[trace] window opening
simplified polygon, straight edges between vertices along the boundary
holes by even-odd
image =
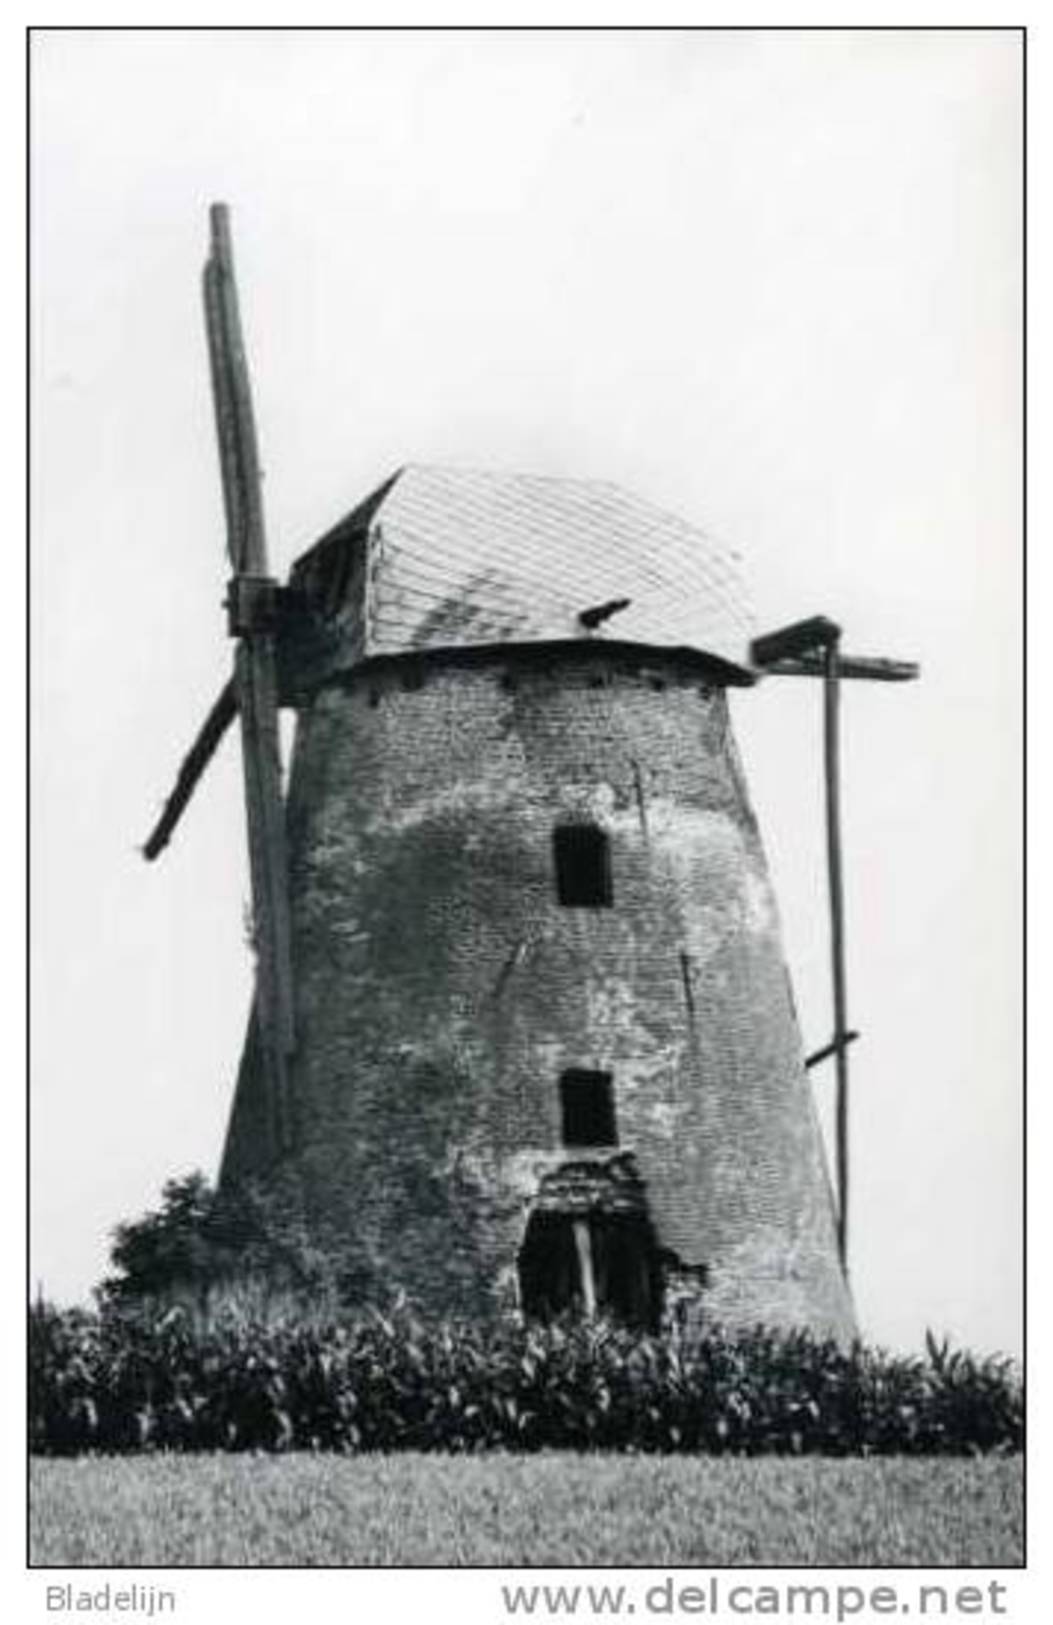
[[[558,825],[553,834],[558,901],[565,906],[594,907],[611,906],[613,901],[609,843],[608,835],[596,825],[583,823]]]
[[[586,1147],[617,1146],[618,1142],[611,1073],[570,1068],[562,1074],[560,1081],[563,1144],[568,1147]]]

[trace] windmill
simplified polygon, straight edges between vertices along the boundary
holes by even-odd
[[[256,953],[255,995],[220,1180],[296,1187],[310,1227],[345,1250],[364,1294],[403,1283],[438,1306],[607,1309],[652,1324],[675,1287],[727,1320],[778,1319],[848,1333],[853,1323],[848,1284],[848,1028],[839,798],[839,704],[842,679],[902,681],[918,674],[912,663],[842,654],[840,627],[821,616],[751,639],[734,555],[708,535],[610,485],[410,466],[399,471],[298,560],[285,587],[268,574],[251,397],[237,308],[227,208],[213,205],[205,300],[231,571],[227,605],[235,668],[185,761],[144,855],[159,856],[226,729],[240,717]],[[822,684],[834,1030],[829,1044],[803,1055],[765,862],[728,721],[725,691],[765,676],[811,677]],[[830,1056],[836,1064],[836,1199],[828,1186],[806,1074]],[[294,707],[299,723],[287,803],[283,801],[278,706]]]

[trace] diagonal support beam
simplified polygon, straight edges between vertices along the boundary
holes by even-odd
[[[809,1070],[837,1053],[840,1046],[836,1039],[807,1055],[804,1062],[805,1068]],[[858,1031],[847,1031],[843,1036],[841,1043],[846,1046],[858,1039],[860,1035]]]

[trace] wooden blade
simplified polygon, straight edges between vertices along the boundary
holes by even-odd
[[[241,721],[247,819],[261,1026],[267,1050],[284,1058],[293,1050],[292,977],[285,840],[273,638],[258,635],[240,641],[235,658],[235,684]]]
[[[293,1001],[287,871],[282,792],[274,633],[249,622],[241,630],[235,660],[234,687],[241,726],[257,975],[257,1008],[280,1147],[288,1138],[287,1058],[294,1047]],[[236,575],[266,577],[267,561],[255,426],[234,278],[228,209],[221,203],[210,209],[211,249],[204,276],[205,308],[227,526],[228,553]]]
[[[204,272],[204,294],[213,390],[228,530],[228,553],[235,572],[266,575],[267,567],[260,475],[251,392],[236,291],[228,207],[219,202],[210,208],[211,250]]]
[[[181,765],[174,788],[167,800],[161,815],[142,850],[147,861],[154,861],[166,846],[203,772],[237,713],[238,707],[234,684],[231,680],[224,687],[210,711],[193,744]]]
[[[238,570],[244,547],[245,524],[243,491],[244,483],[240,461],[234,400],[225,349],[225,333],[219,284],[220,278],[216,263],[210,258],[204,267],[203,286],[214,410],[218,442],[226,525],[228,557],[234,570]]]

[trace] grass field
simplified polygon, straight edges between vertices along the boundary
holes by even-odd
[[[587,1456],[548,1453],[534,1456],[161,1456],[33,1460],[31,1480],[31,1562],[35,1565],[231,1565],[236,1566],[519,1565],[1016,1565],[1022,1562],[1022,1461],[1009,1459],[825,1459]]]

